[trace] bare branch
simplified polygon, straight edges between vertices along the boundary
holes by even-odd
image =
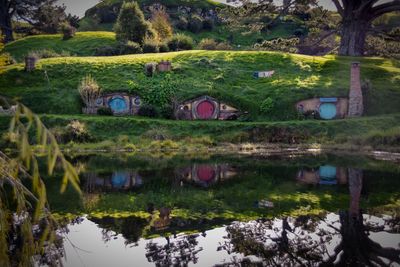
[[[400,0],[393,0],[393,1],[382,4],[379,5],[372,8],[371,10],[370,21],[371,21],[380,16],[386,13],[394,11],[399,11],[400,9]]]

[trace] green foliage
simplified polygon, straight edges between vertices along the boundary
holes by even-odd
[[[138,111],[138,115],[142,116],[149,117],[153,118],[158,117],[159,113],[157,109],[154,105],[149,104],[145,104],[141,106]]]
[[[54,265],[60,264],[62,255],[55,253],[60,247],[60,237],[56,233],[58,226],[50,211],[47,199],[46,187],[41,177],[37,155],[33,150],[34,145],[41,147],[41,154],[45,156],[48,176],[54,175],[56,163],[63,177],[62,181],[61,192],[65,191],[69,182],[80,193],[78,174],[72,164],[66,160],[59,147],[55,138],[36,115],[23,105],[17,103],[17,109],[10,122],[9,132],[12,136],[17,148],[17,158],[11,158],[0,152],[0,166],[1,170],[0,181],[0,265],[5,266],[29,266],[33,264],[33,256],[38,255],[53,254],[49,258],[49,264]],[[28,189],[23,182],[23,178],[29,179],[32,185],[32,190]],[[15,240],[24,240],[20,243],[15,245]],[[33,231],[34,226],[38,229]]]
[[[39,50],[31,51],[27,54],[31,56],[34,55],[39,59],[47,58],[60,57],[69,57],[71,56],[70,52],[66,51],[62,51],[59,53],[58,53],[51,49],[43,49]]]
[[[150,23],[145,20],[144,15],[139,6],[136,2],[125,2],[122,6],[116,23],[114,27],[116,34],[117,39],[121,41],[132,41],[141,44],[144,42],[145,38],[149,36],[153,37],[153,31]]]
[[[297,47],[296,47],[299,43],[299,39],[297,38],[286,39],[280,38],[278,38],[270,41],[266,40],[260,44],[256,44],[255,43],[254,48],[262,50],[277,51],[293,53],[297,53]]]
[[[204,18],[203,25],[204,26],[202,26],[204,30],[211,30],[209,31],[213,30],[215,25],[214,24],[214,20],[210,18],[206,18],[205,20]]]
[[[191,32],[196,33],[200,32],[203,28],[203,19],[198,15],[192,15],[190,18],[188,28]]]
[[[185,17],[180,17],[176,24],[177,29],[184,31],[188,29],[189,22],[188,21]]]
[[[159,51],[159,45],[158,41],[154,39],[146,38],[146,39],[143,44],[143,53],[158,53]]]
[[[160,41],[164,41],[172,37],[173,33],[173,29],[169,20],[169,17],[165,10],[166,9],[157,9],[152,11],[151,22],[152,26],[157,33],[158,38]]]
[[[168,46],[170,50],[170,51],[174,51],[189,50],[193,49],[194,44],[193,43],[193,39],[187,35],[181,34],[177,33],[179,34],[176,34],[168,40]]]
[[[112,109],[108,107],[101,107],[97,109],[97,113],[98,115],[107,116],[112,116],[113,114]]]
[[[384,38],[376,36],[368,36],[366,39],[365,47],[365,51],[366,55],[371,56],[380,56],[390,58],[396,58],[394,59],[400,60],[400,41],[399,43],[400,38],[400,34],[398,34],[398,38],[399,40],[385,40]]]
[[[67,40],[75,36],[76,30],[76,28],[75,28],[68,23],[64,23],[61,25],[61,29],[63,36],[63,40]]]
[[[217,43],[214,39],[204,38],[206,39],[202,39],[198,45],[198,48],[204,50],[216,50],[217,44]]]
[[[132,90],[135,94],[140,95],[144,102],[155,107],[163,107],[170,104],[175,94],[177,83],[175,80],[173,80],[170,74],[166,74],[157,79],[153,79],[141,78],[137,80],[128,82],[132,88]]]
[[[81,122],[77,120],[72,120],[65,128],[65,132],[63,138],[64,138],[64,142],[68,142],[70,141],[82,143],[83,142],[87,142],[92,140],[92,137],[87,128],[86,124]]]
[[[75,37],[68,40],[62,40],[62,34],[43,35],[39,35],[26,37],[7,44],[4,51],[9,53],[18,61],[23,61],[24,57],[31,51],[51,50],[58,54],[67,54],[81,56],[90,56],[95,55],[96,50],[100,47],[109,46],[113,46],[117,43],[115,39],[115,33],[109,32],[77,32]]]
[[[275,104],[273,99],[269,97],[268,97],[262,101],[260,107],[261,114],[262,113],[267,114],[274,108]]]

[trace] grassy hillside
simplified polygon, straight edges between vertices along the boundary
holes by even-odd
[[[18,61],[22,61],[25,55],[26,55],[31,51],[36,51],[46,49],[50,49],[58,53],[67,52],[72,55],[83,56],[89,56],[94,55],[96,48],[114,44],[116,41],[114,32],[78,32],[75,37],[68,40],[62,40],[62,34],[42,35],[30,36],[7,44],[4,51],[10,53],[12,57]]]
[[[355,60],[361,60],[362,79],[370,82],[371,86],[366,95],[366,115],[376,115],[400,112],[400,62],[381,58],[355,58],[329,56],[318,57],[268,52],[200,51],[186,51],[170,53],[133,55],[113,57],[76,57],[43,59],[39,61],[37,70],[31,73],[24,72],[22,64],[9,67],[0,76],[0,93],[17,98],[38,113],[69,114],[80,114],[82,105],[76,88],[81,78],[90,73],[98,82],[105,92],[118,91],[130,92],[156,89],[159,85],[168,81],[172,83],[177,99],[183,100],[205,94],[213,96],[229,103],[243,111],[248,111],[251,120],[284,120],[299,119],[294,106],[296,101],[313,97],[348,96],[350,63]],[[169,74],[159,74],[152,78],[144,76],[143,69],[146,62],[168,60],[173,61],[173,71]],[[271,78],[257,79],[252,77],[253,72],[259,70],[273,70],[277,71]],[[272,102],[272,108],[266,109],[262,108],[263,101]],[[46,70],[49,80],[44,76]]]

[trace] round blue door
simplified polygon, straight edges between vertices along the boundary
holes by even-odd
[[[320,105],[319,110],[320,117],[323,119],[328,120],[335,118],[337,113],[337,109],[335,104],[331,103],[324,103]]]
[[[111,99],[110,99],[108,103],[110,108],[111,108],[114,113],[122,113],[127,111],[128,107],[128,106],[124,98],[122,97],[115,97]]]

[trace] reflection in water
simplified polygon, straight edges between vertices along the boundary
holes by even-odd
[[[362,215],[359,206],[362,184],[362,171],[357,169],[348,169],[350,201],[349,210],[341,210],[338,216],[330,216],[334,219],[328,217],[320,220],[314,220],[310,217],[302,216],[295,219],[284,218],[280,220],[270,220],[247,223],[235,223],[228,227],[228,239],[220,248],[230,251],[239,252],[245,255],[254,255],[260,258],[266,263],[277,266],[284,265],[305,265],[310,264],[364,266],[386,265],[393,263],[400,264],[400,248],[383,247],[369,236],[369,232],[386,230],[392,226],[392,220],[367,221]]]
[[[104,158],[88,161],[86,171],[82,178],[82,186],[87,203],[81,211],[89,215],[79,224],[69,225],[68,242],[64,241],[66,257],[65,266],[184,266],[188,265],[205,266],[295,266],[388,264],[392,262],[399,263],[400,222],[398,217],[382,216],[386,213],[396,214],[398,199],[399,172],[391,165],[368,164],[365,172],[355,168],[341,167],[345,160],[326,157],[320,159],[312,158],[303,159],[274,159],[270,160],[260,159],[227,158],[190,160],[181,158],[174,161],[163,161],[151,162],[135,159],[122,160],[114,158],[112,164]],[[362,217],[360,202],[362,197],[365,210]],[[231,222],[236,219],[244,220],[241,222]],[[249,222],[250,218],[262,218]],[[185,186],[192,183],[199,186]],[[329,185],[325,186],[304,186],[309,185]],[[321,166],[312,168],[304,166]],[[380,215],[371,216],[367,213]]]
[[[184,181],[193,182],[199,185],[206,187],[216,183],[225,181],[237,175],[237,170],[228,164],[192,164],[192,165],[184,168],[180,168],[175,171],[178,177]]]
[[[85,173],[84,182],[84,191],[88,193],[93,193],[107,191],[130,190],[139,187],[143,184],[143,180],[141,176],[136,173],[138,172],[132,171],[116,171],[112,173],[100,174],[95,172],[91,172]]]
[[[327,185],[338,184],[347,184],[347,172],[346,168],[341,167],[337,167],[330,165],[324,165],[316,169],[304,168],[300,170],[297,174],[297,180],[303,183],[316,185],[317,184]]]

